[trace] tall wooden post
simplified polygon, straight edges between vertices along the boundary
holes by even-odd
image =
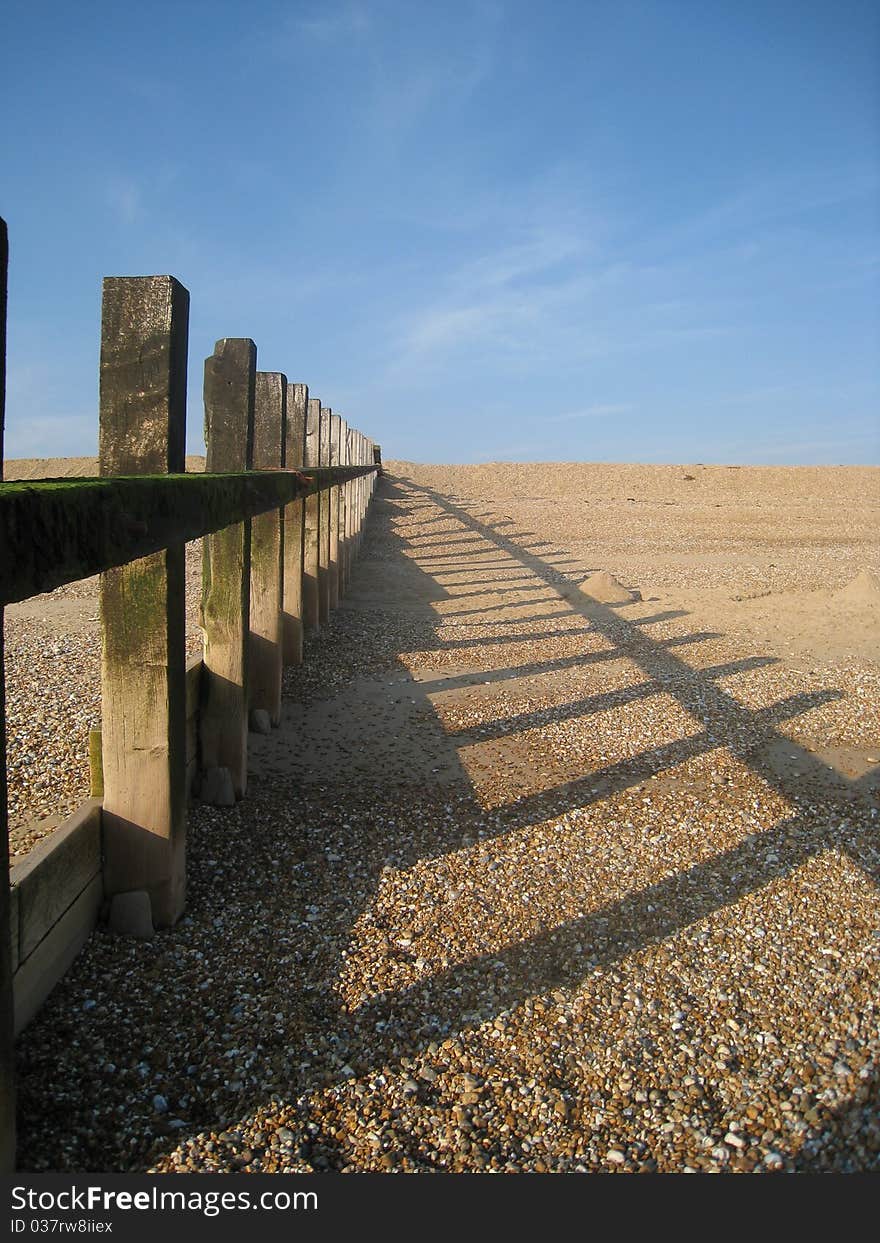
[[[102,624],[102,715],[104,882],[107,895],[145,889],[149,896],[155,925],[172,926],[183,910],[185,891],[186,782],[185,771],[185,614],[184,543],[101,574],[100,605]],[[189,294],[172,276],[107,278],[104,282],[101,338],[99,471],[102,476],[184,472]]]
[[[344,483],[338,487],[339,572],[338,578],[339,586],[339,597],[344,596],[347,582],[347,559],[348,545],[346,528],[348,485]],[[348,422],[341,418],[339,442],[339,463],[343,466],[349,465],[348,454]]]
[[[250,669],[249,697],[251,710],[268,712],[271,724],[276,726],[280,723],[283,656],[282,629],[283,535],[280,510],[272,510],[252,518],[251,545],[251,581],[249,653]],[[257,372],[255,387],[253,466],[255,470],[278,470],[285,466],[288,379],[281,373]]]
[[[346,486],[346,586],[352,576],[352,565],[354,561],[354,542],[352,536],[354,529],[354,502],[357,495],[357,480],[351,479]],[[358,465],[354,460],[354,428],[347,428],[346,433],[346,461],[349,466]]]
[[[7,810],[5,704],[3,646],[3,610],[0,606],[0,837],[3,863],[0,872],[0,1173],[12,1173],[15,1165],[15,1115],[13,1034],[14,1018],[10,924],[8,815]],[[0,480],[3,476],[3,430],[5,418],[5,387],[8,238],[6,222],[0,218]]]
[[[323,489],[321,493],[319,554],[319,618],[322,625],[328,624],[330,612],[330,489]],[[321,407],[321,418],[319,452],[320,466],[325,467],[330,465],[331,428],[332,409]]]
[[[359,492],[357,546],[359,551],[361,543],[363,523],[366,507],[366,495],[367,479],[362,475],[359,479]],[[358,465],[363,465],[365,461],[365,437],[359,431],[358,436]]]
[[[303,620],[306,634],[317,632],[320,627],[320,609],[319,602],[321,513],[323,494],[316,492],[305,498],[303,569]],[[321,406],[320,399],[310,397],[307,404],[307,418],[304,457],[304,470],[320,466],[320,446]]]
[[[289,503],[283,510],[283,552],[284,560],[282,608],[283,664],[288,665],[300,665],[303,658],[303,577],[305,500],[299,499]],[[308,393],[308,385],[296,383],[288,386],[285,462],[288,469],[301,470],[304,464]]]
[[[200,719],[200,740],[203,797],[226,802],[218,770],[227,769],[235,797],[243,797],[247,786],[248,671],[251,522],[236,523],[204,539],[203,576],[204,670]],[[206,471],[215,473],[245,471],[252,468],[256,362],[256,346],[251,339],[224,339],[217,342],[213,355],[206,360],[204,385],[206,457]]]
[[[328,563],[329,607],[334,610],[338,607],[340,595],[340,533],[339,529],[340,495],[340,488],[337,484],[329,489],[330,538]],[[330,421],[331,425],[330,430],[329,465],[338,467],[341,462],[341,435],[342,421],[339,415],[332,413]]]
[[[355,561],[357,554],[357,537],[359,526],[359,510],[361,490],[361,482],[358,477],[352,483],[351,545],[351,560]],[[359,465],[359,433],[356,428],[351,431],[351,460],[354,465]]]

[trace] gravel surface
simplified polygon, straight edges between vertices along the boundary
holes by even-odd
[[[4,622],[4,654],[6,701],[8,802],[11,860],[16,863],[89,797],[88,731],[101,725],[99,582],[95,576],[6,608]],[[201,652],[203,635],[198,623],[201,587],[201,541],[194,541],[186,550],[187,654]]]
[[[880,1168],[880,851],[877,836],[880,680],[871,581],[844,607],[833,595],[862,569],[877,572],[876,472],[740,474],[739,491],[710,486],[695,468],[575,468],[571,480],[545,468],[420,468],[394,463],[373,510],[351,590],[326,631],[308,641],[306,665],[288,672],[283,728],[253,741],[249,798],[231,810],[191,809],[188,912],[176,929],[136,943],[99,931],[19,1043],[20,1161],[23,1169],[201,1171],[686,1171],[867,1170]],[[577,526],[587,471],[638,471],[654,510],[635,513],[633,474],[597,536],[589,518]],[[606,606],[579,590],[592,571],[608,570],[639,599]],[[670,527],[652,517],[697,483],[706,494]],[[736,519],[759,495],[776,517],[746,529]],[[783,612],[738,607],[776,596]]]

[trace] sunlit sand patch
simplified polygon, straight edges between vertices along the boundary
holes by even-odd
[[[786,801],[755,780],[746,797],[719,797],[712,827],[708,830],[699,804],[670,791],[649,797],[640,788],[521,827],[492,833],[490,820],[471,843],[435,859],[421,859],[409,868],[383,868],[375,900],[356,922],[338,988],[350,1007],[380,994],[413,987],[437,972],[448,972],[458,965],[492,974],[491,957],[510,952],[517,958],[550,951],[541,942],[551,936],[562,953],[573,981],[592,967],[641,947],[640,938],[661,939],[701,919],[708,908],[732,905],[802,865],[802,853],[785,851],[790,822]],[[481,958],[474,961],[473,946],[479,944]]]
[[[540,664],[531,673],[526,665],[522,674],[510,669],[509,677],[447,690],[439,688],[429,696],[446,733],[460,735],[484,726],[504,728],[506,720],[511,722],[511,732],[517,728],[516,721],[530,713],[564,715],[569,706],[572,718],[577,714],[586,715],[608,705],[603,698],[628,693],[636,685],[644,686],[647,692],[656,693],[657,684],[646,683],[640,671],[627,659],[619,656],[605,638],[596,632],[589,632],[583,642],[584,656],[607,655],[608,659],[584,664],[569,664],[563,669],[541,669]]]
[[[467,773],[483,806],[496,806],[576,781],[637,758],[650,769],[652,752],[657,754],[657,768],[663,768],[665,748],[703,733],[702,729],[670,694],[659,693],[647,699],[600,711],[590,716],[588,726],[580,716],[572,721],[553,721],[543,726],[532,726],[509,736],[474,742],[458,747],[459,761]]]

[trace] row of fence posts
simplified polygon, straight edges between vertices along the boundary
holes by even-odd
[[[376,476],[370,474],[328,488],[204,537],[202,604],[204,647],[199,710],[199,788],[204,801],[226,804],[246,794],[248,725],[261,719],[276,727],[280,722],[283,666],[302,662],[304,636],[326,624],[348,581]],[[186,786],[185,731],[185,546],[181,543],[101,575],[103,808],[106,894],[146,891],[156,926],[173,925],[184,907]],[[164,277],[108,278],[104,284],[101,351],[99,468],[101,475],[163,474],[185,471],[186,373],[189,295],[177,280]],[[244,337],[219,340],[204,372],[206,472],[212,474],[374,464],[375,445],[299,383],[289,384],[283,373],[257,371],[255,342]]]
[[[283,668],[303,660],[303,637],[325,625],[348,583],[377,476],[372,470],[204,536],[202,608],[204,651],[199,683],[197,792],[204,801],[228,805],[246,793],[248,725],[279,725]],[[134,895],[147,901],[155,927],[172,926],[184,909],[187,776],[185,545],[182,541],[101,574],[102,684],[101,764],[103,781],[102,835],[104,896]],[[100,363],[99,474],[104,477],[185,474],[185,445],[189,293],[174,277],[109,278],[104,282]],[[306,383],[289,383],[282,373],[256,371],[256,347],[251,339],[223,339],[204,364],[206,471],[219,475],[250,471],[300,470],[333,466],[372,467],[381,461],[378,446],[310,394]],[[0,1169],[14,1168],[11,984],[7,893],[0,896],[0,992],[4,1010],[0,1051]],[[5,368],[6,227],[0,220],[2,313],[0,363]],[[5,810],[5,742],[0,738],[0,805]],[[224,479],[211,481],[222,519]],[[2,407],[0,403],[0,480],[2,476]],[[8,833],[3,834],[8,876]],[[3,679],[0,675],[0,715],[3,709]]]

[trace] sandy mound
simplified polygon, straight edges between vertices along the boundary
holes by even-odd
[[[580,585],[580,590],[585,594],[602,603],[611,604],[630,603],[640,598],[637,593],[633,593],[622,585],[613,575],[606,571],[596,571]]]
[[[841,603],[859,605],[875,605],[880,604],[880,578],[871,571],[863,570],[845,586],[832,594],[832,599]]]

